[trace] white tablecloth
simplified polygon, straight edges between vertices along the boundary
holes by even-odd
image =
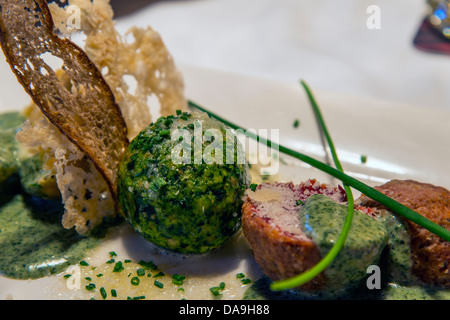
[[[132,25],[150,25],[161,34],[177,63],[187,64],[257,76],[287,82],[296,82],[301,78],[307,81],[311,87],[402,103],[428,108],[445,108],[450,110],[450,56],[420,52],[412,46],[412,41],[424,16],[426,7],[425,0],[208,0],[187,0],[154,3],[134,14],[118,18],[118,27],[123,33]],[[371,14],[366,11],[371,4],[380,8],[380,29],[369,29],[366,23]]]

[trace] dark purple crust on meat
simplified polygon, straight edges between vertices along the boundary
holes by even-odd
[[[432,285],[450,287],[450,242],[446,241],[414,223],[408,220],[409,231],[411,235],[412,269],[413,274],[426,283]],[[450,192],[444,188],[430,184],[409,180],[393,180],[385,184],[377,187],[376,189],[406,206],[414,210],[430,220],[440,225],[450,231]],[[376,209],[385,209],[378,203],[364,195],[359,198],[361,206],[367,206]]]

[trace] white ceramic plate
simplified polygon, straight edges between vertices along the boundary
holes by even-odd
[[[450,182],[448,137],[450,136],[449,113],[441,110],[420,109],[388,102],[319,91],[312,88],[321,107],[344,168],[347,173],[373,186],[394,178],[406,179],[410,178],[450,188]],[[327,160],[317,124],[304,91],[298,83],[287,84],[189,66],[180,66],[185,78],[187,97],[227,119],[248,129],[262,130],[279,129],[280,143],[323,161]],[[238,271],[253,279],[257,279],[261,274],[242,235],[221,251],[203,257],[189,258],[164,254],[136,234],[129,227],[125,226],[115,231],[101,246],[91,252],[87,258],[91,265],[100,265],[109,258],[108,252],[115,251],[120,259],[153,260],[168,274],[174,273],[185,274],[188,279],[197,279],[186,283],[185,298],[207,299],[213,297],[207,289],[223,281],[227,283],[222,299],[239,299],[246,288],[235,276]],[[61,275],[34,280],[16,280],[0,277],[0,298],[29,299],[55,299],[88,298],[94,294],[87,292],[83,286],[73,289]],[[15,79],[2,56],[0,67],[0,110],[19,110],[27,104],[29,99]],[[320,181],[334,184],[338,182],[308,165],[281,155],[282,160],[277,180],[298,182],[310,178],[316,178]],[[177,299],[183,296],[175,290],[161,290],[149,286],[148,294],[158,298]],[[296,129],[293,125],[295,118],[301,123]],[[361,163],[361,154],[367,157],[367,163]],[[169,282],[165,288],[171,287]]]

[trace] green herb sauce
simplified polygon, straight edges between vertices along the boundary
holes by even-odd
[[[0,114],[0,129],[3,130],[9,130],[14,133],[22,126],[25,120],[25,116],[21,113],[16,111],[12,111],[8,112],[5,112]]]
[[[388,239],[388,235],[385,228],[381,223],[359,211],[355,211],[351,228],[344,246],[336,258],[329,267],[325,271],[329,284],[327,287],[334,294],[338,291],[344,290],[356,284],[367,275],[367,270],[368,266],[377,264],[381,255],[382,249],[386,246]],[[337,241],[345,221],[348,211],[347,206],[336,203],[330,198],[324,195],[317,194],[309,197],[304,206],[299,211],[301,227],[307,236],[318,246],[322,256],[325,256]]]
[[[25,192],[28,194],[47,199],[60,199],[61,195],[57,186],[55,174],[50,170],[44,168],[44,160],[41,154],[28,155],[23,153],[18,160],[19,165],[18,172],[20,179],[21,185]]]
[[[15,138],[16,133],[24,121],[23,115],[17,112],[0,113],[0,250],[1,254],[0,265],[0,274],[19,279],[34,279],[61,272],[70,264],[78,263],[85,255],[86,250],[96,245],[100,240],[96,237],[82,237],[73,230],[67,230],[62,227],[61,220],[64,209],[60,201],[56,200],[46,200],[35,195],[43,196],[42,190],[44,186],[54,184],[54,182],[47,183],[45,178],[49,173],[42,170],[42,159],[38,156],[25,156],[19,153],[19,145]]]
[[[400,219],[394,214],[389,211],[383,211],[375,218],[383,224],[388,232],[389,236],[388,244],[385,255],[385,272],[389,277],[390,281],[400,284],[407,284],[417,280],[412,275],[411,269],[412,267],[410,240],[407,224],[401,219]]]
[[[17,131],[23,123],[24,119],[23,115],[17,112],[9,112],[0,114],[0,183],[7,180],[10,177],[16,172],[18,168],[17,157],[17,143],[15,139],[15,135]]]
[[[34,279],[61,272],[71,264],[78,263],[85,255],[86,250],[98,244],[99,239],[92,237],[83,237],[78,235],[74,229],[66,230],[61,225],[61,218],[63,211],[61,203],[31,197],[21,194],[15,194],[11,200],[4,203],[0,208],[0,251],[2,255],[0,262],[0,273],[12,278],[25,279]]]

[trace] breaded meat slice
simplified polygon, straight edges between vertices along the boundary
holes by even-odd
[[[411,248],[412,274],[427,284],[437,286],[450,287],[450,243],[411,221],[405,219],[411,239]],[[450,231],[450,192],[445,188],[427,183],[418,182],[413,180],[393,180],[374,188],[408,207],[414,210],[428,219],[440,225]],[[360,205],[371,208],[376,211],[380,212],[387,209],[380,204],[364,195],[362,195],[357,201]]]
[[[342,187],[332,187],[326,184],[320,183],[313,178],[297,185],[290,183],[267,183],[261,184],[253,191],[248,189],[244,200],[242,220],[243,232],[249,243],[256,261],[266,276],[276,281],[293,277],[309,269],[319,262],[324,255],[323,249],[324,245],[329,249],[333,244],[332,236],[323,241],[313,237],[304,229],[300,211],[312,207],[310,198],[324,197],[332,202],[344,207],[344,216],[346,216],[347,197]],[[381,238],[370,235],[356,245],[355,242],[344,250],[354,259],[368,260],[372,261],[386,241],[387,235],[383,230]],[[344,288],[346,284],[331,280],[329,274],[324,272],[297,289],[304,291],[314,292]],[[344,275],[346,281],[355,281],[356,272],[351,276]],[[374,220],[363,213],[358,213],[367,219]],[[336,234],[336,228],[330,231]],[[341,275],[332,278],[339,279]]]

